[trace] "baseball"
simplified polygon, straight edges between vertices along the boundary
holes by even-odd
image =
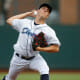
[[[34,10],[33,15],[37,15],[37,11],[35,11]]]

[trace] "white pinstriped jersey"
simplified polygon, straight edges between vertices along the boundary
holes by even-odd
[[[14,50],[20,54],[24,55],[25,56],[29,56],[30,57],[38,54],[40,52],[38,51],[33,51],[32,46],[32,44],[33,38],[31,37],[35,35],[33,34],[38,34],[42,31],[45,35],[45,38],[49,46],[51,44],[56,44],[60,46],[60,42],[57,37],[54,30],[49,27],[46,23],[38,25],[36,25],[34,24],[34,20],[26,19],[14,19],[12,22],[12,24],[13,28],[17,30],[19,32],[19,36],[17,42],[14,46]]]

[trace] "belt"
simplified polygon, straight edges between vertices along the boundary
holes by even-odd
[[[18,53],[16,53],[16,57],[17,56],[21,58],[26,60],[30,60],[34,58],[36,56],[28,57],[28,58],[24,56],[20,56],[20,54]]]

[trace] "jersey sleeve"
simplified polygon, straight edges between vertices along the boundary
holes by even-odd
[[[15,19],[12,21],[12,25],[13,29],[18,30],[16,31],[20,32],[21,28],[25,21],[28,22],[28,19]]]
[[[61,45],[61,44],[57,36],[56,35],[55,31],[53,30],[49,30],[47,33],[47,37],[46,38],[48,45],[55,44],[59,46]]]

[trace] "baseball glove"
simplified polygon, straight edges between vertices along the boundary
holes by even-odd
[[[33,50],[36,51],[36,47],[41,46],[39,47],[44,47],[48,46],[44,36],[44,34],[45,33],[41,32],[39,34],[34,36],[33,40],[32,45]]]

